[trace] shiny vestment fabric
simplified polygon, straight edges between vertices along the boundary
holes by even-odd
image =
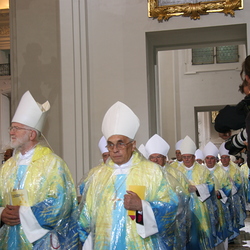
[[[14,226],[3,225],[0,230],[0,249],[17,250],[42,249],[44,250],[51,249],[78,249],[77,216],[77,204],[75,187],[70,173],[64,161],[52,152],[49,148],[37,145],[33,154],[31,162],[27,167],[24,182],[24,189],[27,190],[29,204],[34,215],[40,226],[50,231],[41,238],[31,244],[24,233],[22,224]],[[10,193],[14,188],[17,177],[18,167],[17,165],[19,154],[17,153],[4,164],[0,171],[0,206],[3,207],[11,203],[10,198]],[[52,239],[58,239],[55,241]]]
[[[176,160],[174,161],[169,165],[174,168],[178,168],[178,166],[182,163],[180,163]]]
[[[79,232],[81,242],[84,242],[90,233],[93,235],[93,249],[99,250],[107,249],[118,250],[127,249],[173,249],[175,228],[175,218],[179,211],[178,205],[182,196],[176,194],[167,181],[158,165],[145,159],[141,154],[136,151],[132,155],[131,165],[124,169],[124,174],[115,174],[116,170],[113,161],[109,160],[105,166],[99,167],[89,175],[85,183],[83,197],[80,206],[81,210],[79,224],[80,227]],[[131,219],[128,215],[128,211],[124,208],[123,201],[123,197],[127,190],[129,190],[129,185],[146,186],[145,199],[150,205],[156,220],[159,232],[143,239],[137,232],[136,225],[136,221]]]
[[[190,194],[188,189],[189,185],[189,182],[185,175],[180,171],[176,168],[170,166],[170,165],[167,164],[163,167],[161,167],[165,177],[170,185],[174,188],[177,195],[181,194],[181,200],[180,198],[179,208],[181,207],[182,208],[179,212],[176,217],[175,225],[176,231],[174,234],[175,236],[175,240],[174,249],[178,250],[182,249],[186,249],[186,245],[190,240],[191,217],[191,213],[189,207],[190,198]],[[178,185],[176,185],[176,181],[178,181]]]
[[[83,176],[77,185],[77,187],[78,195],[82,196],[85,184],[90,176],[98,169],[105,165],[104,162],[101,162],[100,165],[97,166],[91,169],[88,173]]]
[[[231,181],[233,187],[232,191],[231,200],[232,205],[231,208],[231,216],[233,219],[233,225],[234,235],[233,235],[228,239],[232,239],[239,235],[239,229],[245,226],[244,221],[246,218],[246,202],[244,194],[244,187],[241,175],[240,168],[232,162],[230,160],[230,163],[227,170],[226,171],[228,174]]]
[[[165,174],[168,173],[172,175],[181,185],[181,186],[186,194],[187,195],[189,196],[189,190],[188,192],[189,183],[188,179],[186,177],[183,173],[184,172],[179,171],[177,168],[173,167],[170,165],[166,164],[166,165],[163,169],[163,171]]]
[[[216,164],[212,170],[210,171],[214,178],[215,187],[215,191],[218,192],[222,193],[223,192],[226,197],[222,199],[222,194],[219,200],[216,195],[215,200],[217,207],[217,221],[218,219],[216,226],[217,237],[217,242],[218,244],[223,241],[224,241],[232,235],[233,235],[232,218],[231,219],[230,208],[231,206],[230,199],[232,188],[232,184],[228,175],[226,172],[220,165]]]
[[[244,192],[245,198],[248,203],[250,203],[250,187],[249,183],[250,185],[249,175],[250,173],[249,168],[246,162],[245,164],[243,164],[240,168],[240,170],[243,182]]]
[[[195,192],[191,193],[189,206],[191,213],[191,226],[190,241],[187,245],[187,249],[206,249],[213,248],[216,243],[216,230],[215,226],[216,224],[215,211],[215,207],[211,198],[211,197],[202,202],[199,198]],[[212,196],[214,192],[214,182],[210,173],[207,168],[195,162],[193,166],[189,169],[185,168],[182,163],[177,169],[185,174],[191,185],[195,185],[206,184],[210,194]]]

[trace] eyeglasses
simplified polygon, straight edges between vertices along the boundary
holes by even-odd
[[[128,145],[134,141],[129,141],[128,143],[120,142],[115,143],[117,144],[109,143],[107,144],[106,148],[110,151],[114,149],[115,147],[119,150],[125,149],[127,146]]]
[[[8,131],[11,132],[11,131],[15,132],[21,130],[28,130],[32,131],[32,129],[23,128],[16,126],[12,126],[8,128]]]
[[[151,156],[150,155],[149,160],[151,160],[158,159],[156,160],[163,158],[165,156],[161,155],[157,155],[159,156]]]
[[[207,156],[209,157],[205,157],[205,160],[216,160],[216,157],[211,157]]]
[[[182,157],[185,161],[186,159],[189,160],[193,158],[195,156],[191,155],[188,155],[190,156],[182,156]]]

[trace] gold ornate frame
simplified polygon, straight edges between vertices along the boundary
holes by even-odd
[[[159,22],[160,21],[167,20],[173,16],[181,16],[190,17],[190,19],[200,19],[200,15],[206,15],[212,12],[220,12],[226,15],[230,14],[231,16],[235,16],[235,10],[243,9],[243,0],[220,0],[203,2],[195,3],[189,3],[173,5],[159,5],[160,0],[148,0],[148,16],[153,18],[157,18]]]

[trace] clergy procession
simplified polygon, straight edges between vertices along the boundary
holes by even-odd
[[[125,104],[118,101],[109,108],[103,119],[101,130],[103,135],[98,145],[102,155],[102,160],[99,165],[93,168],[75,185],[66,163],[52,151],[48,142],[42,133],[46,115],[50,108],[48,101],[43,104],[38,104],[28,90],[22,97],[12,120],[9,130],[11,145],[14,149],[13,156],[3,164],[0,170],[0,214],[1,218],[0,239],[0,250],[52,249],[117,250],[128,249],[191,250],[228,249],[228,244],[238,236],[246,218],[246,210],[249,199],[249,169],[247,165],[239,167],[231,161],[228,151],[223,142],[218,149],[211,141],[202,149],[198,149],[194,142],[188,135],[175,144],[176,159],[169,162],[168,153],[171,145],[156,133],[137,149],[135,138],[140,126],[140,121],[136,114]],[[77,202],[77,189],[80,197]]]

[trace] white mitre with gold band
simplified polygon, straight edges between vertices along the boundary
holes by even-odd
[[[20,101],[13,118],[11,122],[16,122],[30,127],[35,129],[41,132],[43,127],[47,112],[50,108],[50,104],[47,100],[44,104],[40,104],[36,102],[29,91],[26,91],[23,95]]]
[[[184,154],[188,154],[195,155],[196,147],[196,146],[193,140],[188,136],[186,136],[183,140],[180,146],[180,150],[182,155]]]
[[[161,137],[157,134],[155,134],[148,140],[145,146],[146,150],[147,154],[148,152],[148,156],[149,156],[153,154],[160,154],[164,156],[167,156],[168,153],[170,148],[169,144]]]
[[[129,107],[123,103],[118,101],[109,108],[105,115],[103,119],[102,126],[102,132],[107,141],[112,135],[122,135],[127,137],[131,139],[134,139],[140,125],[140,123],[139,119]]]
[[[210,140],[205,146],[203,150],[204,156],[204,157],[211,156],[218,157],[219,150],[218,149]]]

